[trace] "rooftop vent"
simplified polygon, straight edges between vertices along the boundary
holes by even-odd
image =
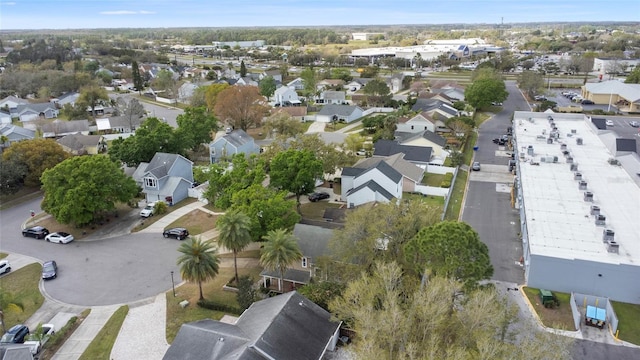
[[[567,149],[567,145],[563,143],[564,144],[561,144],[560,148],[561,150],[565,150]],[[564,154],[564,151],[563,152]]]
[[[593,193],[591,192],[584,192],[584,201],[587,202],[593,202]]]
[[[613,230],[609,229],[604,229],[603,232],[603,242],[612,241],[614,240],[615,233]]]
[[[571,133],[573,134],[577,134],[577,130],[575,129],[571,129]]]
[[[610,253],[614,253],[618,254],[619,252],[619,244],[616,242],[612,240],[611,240],[607,242],[607,251]]]
[[[606,224],[606,218],[604,215],[600,214],[595,216],[595,225],[598,226],[605,226]]]
[[[576,144],[579,145],[583,145],[583,139],[581,138],[576,138]]]
[[[566,163],[570,163],[569,164],[573,163],[574,160],[573,157],[567,157],[566,159]]]
[[[570,152],[566,150],[563,150],[562,153],[565,157],[568,157],[570,154]],[[566,147],[566,146],[564,143],[563,145]]]
[[[582,180],[582,174],[579,172],[574,172],[574,180]]]
[[[578,164],[576,163],[571,163],[570,166],[570,171],[577,171],[578,169]]]
[[[596,216],[600,214],[600,207],[595,205],[592,205],[590,208],[590,214]]]
[[[587,188],[587,182],[583,180],[582,180],[580,181],[579,182],[579,190],[586,190]]]

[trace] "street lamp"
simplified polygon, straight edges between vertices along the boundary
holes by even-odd
[[[174,279],[173,274],[174,276],[174,271],[170,271],[172,284],[173,296],[176,297],[175,286]]]

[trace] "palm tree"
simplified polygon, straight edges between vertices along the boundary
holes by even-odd
[[[236,285],[238,281],[237,258],[237,253],[241,251],[251,243],[252,239],[250,232],[251,220],[247,215],[239,211],[234,211],[226,214],[219,218],[216,225],[219,231],[219,235],[218,240],[219,244],[230,250],[232,250],[234,258],[235,277]]]
[[[202,288],[202,282],[212,279],[219,273],[219,259],[216,253],[216,249],[213,243],[208,241],[204,241],[198,238],[194,238],[181,244],[178,250],[182,254],[178,259],[177,263],[180,267],[181,278],[191,282],[197,282],[199,287],[200,300],[204,299]]]
[[[260,260],[260,263],[266,268],[273,271],[278,271],[280,275],[279,290],[282,291],[284,274],[288,266],[299,260],[302,256],[302,254],[293,235],[284,229],[270,230],[265,237],[267,241],[264,245]]]

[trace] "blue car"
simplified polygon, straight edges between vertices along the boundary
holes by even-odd
[[[51,279],[55,279],[57,276],[57,266],[56,262],[52,260],[53,261],[48,261],[44,263],[43,262],[42,275],[42,279],[47,280]]]

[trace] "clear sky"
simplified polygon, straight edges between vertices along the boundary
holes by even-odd
[[[224,0],[0,0],[0,29],[45,29],[175,27],[292,26],[398,24],[499,23],[503,17],[505,23],[540,22],[629,21],[640,22],[640,0],[436,0]]]

